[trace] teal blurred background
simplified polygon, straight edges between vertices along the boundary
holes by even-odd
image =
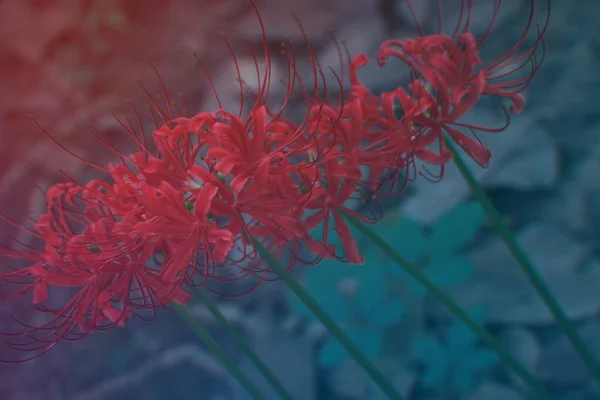
[[[83,180],[96,175],[49,143],[29,121],[29,113],[66,145],[95,162],[108,162],[112,154],[99,150],[87,128],[92,122],[112,142],[126,146],[107,110],[118,111],[126,101],[145,101],[135,81],[139,78],[153,93],[159,88],[147,63],[156,64],[170,91],[183,93],[197,108],[208,107],[213,100],[191,53],[199,52],[214,71],[217,88],[232,105],[238,101],[225,67],[231,63],[225,46],[213,35],[223,29],[242,60],[248,60],[243,37],[260,42],[254,16],[245,1],[214,2],[185,0],[120,1],[37,1],[3,0],[0,5],[0,210],[23,223],[43,207],[43,197],[35,190],[61,179],[59,168]],[[495,155],[488,170],[472,167],[486,191],[594,352],[600,356],[600,123],[600,41],[597,27],[600,4],[592,0],[569,2],[556,0],[548,36],[545,64],[526,93],[527,105],[505,133],[480,136]],[[378,233],[420,267],[504,343],[560,399],[600,399],[600,393],[486,219],[458,172],[450,166],[442,183],[432,183],[422,179],[412,183],[407,191],[382,203],[386,217],[375,227]],[[525,386],[435,300],[396,267],[373,245],[359,237],[368,268],[344,267],[328,261],[316,268],[297,268],[297,277],[362,349],[411,400],[532,400]],[[93,335],[80,342],[63,343],[43,358],[24,365],[0,365],[0,399],[13,400],[178,399],[241,400],[249,398],[228,373],[176,315],[167,309],[152,323],[133,322],[127,327]],[[353,361],[282,284],[273,283],[237,300],[218,299],[222,311],[300,400],[378,400],[384,398]],[[287,10],[297,12],[324,64],[337,62],[326,29],[333,28],[337,38],[347,40],[351,51],[364,51],[373,58],[382,39],[390,35],[402,37],[416,35],[415,25],[399,1],[356,2],[327,0],[319,1],[258,1],[273,42],[298,33],[285,19]],[[483,57],[494,57],[510,48],[521,34],[528,11],[527,0],[504,1],[494,32],[483,50]],[[257,381],[261,380],[224,331],[200,305],[191,305],[192,312]],[[406,82],[407,72],[388,68],[381,73],[367,67],[361,78],[376,91],[386,91]],[[492,100],[480,105],[468,118],[486,125],[503,125],[503,115]],[[431,1],[420,2],[417,13],[424,26],[434,30],[437,19]],[[481,32],[489,22],[491,9],[478,1],[472,29]],[[13,302],[0,304],[2,323],[13,313],[28,319],[26,306]],[[448,30],[456,17],[458,0],[449,0],[445,9]],[[15,232],[3,226],[2,245]]]

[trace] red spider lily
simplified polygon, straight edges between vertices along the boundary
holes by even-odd
[[[57,185],[48,191],[49,204],[47,213],[41,216],[35,226],[36,231],[25,231],[44,242],[42,252],[25,246],[25,250],[2,249],[1,256],[32,262],[28,266],[0,275],[0,281],[17,286],[21,288],[8,297],[20,296],[32,292],[32,303],[37,311],[48,316],[47,321],[38,326],[33,326],[19,322],[25,330],[15,334],[4,334],[6,344],[13,349],[34,353],[35,358],[54,347],[59,341],[81,338],[94,331],[123,325],[138,310],[146,310],[152,313],[156,307],[163,307],[174,301],[186,304],[190,295],[178,287],[168,285],[160,278],[161,270],[151,266],[150,261],[155,252],[154,244],[118,231],[119,220],[101,200],[106,194],[97,189],[94,182],[85,187],[73,183]],[[60,289],[76,293],[58,308],[44,305],[52,300],[48,298],[50,289]]]
[[[374,96],[363,86],[358,77],[357,70],[367,64],[369,60],[364,54],[360,53],[353,58],[351,64],[351,76],[352,88],[349,97],[358,99],[362,110],[351,112],[353,118],[363,115],[364,134],[360,138],[362,145],[363,157],[368,156],[363,165],[368,166],[371,176],[371,188],[375,187],[391,180],[392,186],[389,193],[394,193],[400,175],[397,171],[410,168],[414,163],[415,158],[434,164],[442,164],[450,160],[448,153],[437,154],[426,147],[432,144],[419,139],[415,126],[409,118],[396,118],[395,110],[398,105],[406,115],[421,114],[427,111],[431,104],[412,97],[401,87],[391,92],[384,93],[379,97]],[[404,180],[405,187],[408,180]]]
[[[499,72],[515,62],[532,59],[536,70],[535,52],[542,43],[544,28],[532,49],[520,53],[526,32],[512,51],[484,67],[479,58],[479,49],[492,27],[478,40],[468,32],[472,1],[462,0],[462,12],[467,15],[464,27],[461,18],[453,36],[432,35],[409,41],[385,41],[377,59],[383,65],[388,57],[399,57],[415,72],[408,91],[400,88],[376,97],[359,81],[357,70],[369,61],[363,53],[349,60],[351,86],[347,101],[331,104],[321,70],[307,41],[314,86],[307,88],[297,72],[294,48],[287,40],[282,49],[288,72],[284,102],[277,111],[266,106],[271,84],[271,59],[265,28],[256,8],[264,43],[264,70],[254,55],[257,74],[254,101],[246,115],[243,102],[247,84],[243,82],[233,49],[224,37],[238,71],[240,106],[237,114],[224,110],[205,66],[200,63],[219,105],[215,111],[182,114],[174,106],[161,80],[163,105],[147,91],[154,129],[148,144],[143,119],[137,112],[133,119],[116,119],[138,150],[132,155],[122,153],[94,130],[94,134],[119,160],[104,168],[75,155],[47,133],[53,142],[88,166],[104,173],[106,179],[80,184],[75,181],[52,186],[46,193],[47,209],[35,225],[35,231],[23,230],[44,242],[44,251],[1,249],[0,256],[27,262],[25,267],[0,276],[0,281],[19,285],[14,297],[32,293],[34,306],[49,319],[39,327],[24,325],[24,332],[8,336],[9,347],[43,354],[59,341],[80,338],[91,332],[124,325],[130,317],[176,302],[187,303],[190,289],[209,288],[212,281],[226,284],[250,277],[258,278],[252,288],[274,276],[257,254],[252,239],[260,241],[276,258],[288,258],[287,268],[292,268],[300,259],[300,243],[305,243],[314,257],[311,263],[334,257],[349,263],[363,263],[363,258],[344,218],[345,214],[373,224],[379,217],[364,217],[347,206],[350,200],[369,200],[387,183],[397,184],[400,170],[413,168],[416,159],[443,166],[452,159],[443,137],[449,136],[480,164],[486,166],[491,155],[483,144],[460,131],[465,129],[497,132],[506,128],[494,129],[457,122],[485,95],[498,95],[511,98],[516,112],[520,109],[520,92],[526,81],[495,82],[508,76]],[[297,125],[282,115],[294,94],[305,99],[307,112]],[[51,308],[53,287],[73,291],[72,297],[58,307]],[[331,226],[337,232],[340,248],[334,246],[329,234]],[[399,106],[403,114],[399,119],[395,114]],[[500,2],[496,0],[495,20]],[[343,76],[336,79],[342,88]]]
[[[281,117],[285,106],[298,87],[308,97],[315,98],[320,74],[313,58],[314,93],[309,96],[298,77],[292,45],[287,47],[288,79],[286,97],[280,109],[274,113],[266,107],[271,78],[269,45],[263,24],[255,7],[263,35],[265,55],[265,71],[257,71],[258,92],[248,118],[242,118],[243,87],[240,75],[240,110],[238,115],[231,114],[221,108],[213,112],[184,117],[175,109],[163,84],[162,106],[147,91],[154,124],[153,143],[146,143],[143,118],[136,112],[133,119],[116,119],[139,151],[127,156],[114,147],[97,132],[93,132],[100,142],[117,156],[120,162],[105,167],[97,165],[71,152],[48,133],[43,131],[55,144],[89,167],[109,175],[110,180],[96,180],[83,185],[74,182],[54,186],[47,191],[48,210],[36,225],[35,235],[44,241],[46,251],[38,253],[5,249],[4,255],[37,263],[0,277],[8,282],[22,277],[30,282],[18,294],[33,292],[36,305],[47,300],[48,286],[79,287],[79,292],[69,304],[59,310],[49,326],[61,320],[52,331],[58,337],[66,337],[75,325],[91,330],[106,319],[114,323],[123,323],[132,311],[131,301],[123,297],[134,279],[140,293],[151,294],[152,301],[145,301],[150,309],[186,297],[180,286],[193,283],[195,272],[200,272],[204,281],[214,278],[216,266],[240,265],[253,255],[247,254],[245,234],[249,233],[266,242],[274,252],[302,239],[310,241],[300,220],[315,183],[305,171],[314,167],[314,161],[301,159],[314,137],[308,122],[321,100],[312,99],[304,122],[296,125]],[[241,239],[244,255],[240,260],[228,260],[228,254]],[[162,257],[160,267],[141,269],[156,256]],[[108,304],[119,304],[120,315],[117,322],[115,312]],[[117,300],[108,303],[106,293]]]
[[[342,212],[347,213],[359,218],[364,219],[361,215],[347,207],[346,204],[352,197],[357,190],[356,184],[360,180],[362,173],[360,168],[354,168],[352,172],[336,159],[322,160],[321,165],[323,172],[319,185],[313,189],[311,198],[306,205],[306,210],[310,215],[305,218],[303,225],[308,232],[322,224],[322,231],[321,236],[324,244],[329,244],[328,236],[332,217],[335,224],[335,229],[341,242],[344,253],[335,257],[351,263],[356,263],[360,264],[364,262],[364,258],[359,254],[355,239],[353,238],[349,228],[343,217]],[[334,255],[321,254],[325,257],[330,258]]]
[[[31,232],[35,237],[44,241],[44,251],[37,252],[27,247],[27,252],[5,249],[0,253],[7,257],[37,261],[33,266],[6,275],[7,278],[19,275],[33,276],[45,288],[48,284],[74,286],[78,276],[85,276],[84,283],[92,272],[107,276],[106,272],[119,273],[118,269],[111,269],[114,264],[124,265],[124,262],[141,264],[150,259],[156,248],[155,242],[125,231],[124,226],[130,224],[124,219],[132,216],[120,217],[114,214],[102,199],[109,196],[93,187],[96,181],[84,186],[73,184],[62,184],[50,190],[48,212],[42,215],[34,226],[37,232]],[[166,294],[157,301],[162,305],[166,305],[175,297],[182,299],[185,295],[176,291],[168,295],[163,289],[155,290],[148,289],[148,291]],[[30,289],[36,290],[35,282]],[[45,296],[37,295],[38,300]]]
[[[498,132],[499,129],[457,122],[457,120],[468,112],[480,99],[484,83],[483,74],[479,74],[477,78],[464,90],[460,92],[456,90],[452,92],[444,91],[434,93],[421,81],[412,81],[410,87],[416,106],[409,110],[404,110],[404,120],[416,128],[415,141],[422,148],[437,142],[439,146],[439,155],[422,159],[427,162],[443,165],[452,158],[446,147],[444,141],[444,133],[448,134],[452,140],[456,143],[480,165],[486,168],[491,157],[491,152],[479,141],[461,132],[456,128],[462,128],[490,132]],[[423,105],[429,105],[424,112]]]
[[[267,121],[267,112],[266,107],[262,106],[252,110],[250,122],[244,126],[240,120],[234,116],[229,114],[223,116],[230,122],[226,123],[216,123],[211,129],[212,134],[216,136],[215,145],[210,147],[207,153],[207,162],[214,165],[214,169],[219,173],[226,175],[230,174],[234,177],[229,184],[234,194],[239,194],[251,178],[258,185],[264,185],[267,181],[272,169],[279,161],[294,155],[281,150],[273,151],[281,143],[296,134],[290,131],[295,127],[285,121]],[[277,173],[285,173],[279,165]]]
[[[522,108],[524,101],[521,93],[528,85],[543,61],[544,35],[548,25],[550,13],[550,1],[548,1],[548,12],[544,25],[538,32],[538,37],[530,47],[522,50],[531,28],[535,12],[534,0],[531,1],[531,10],[526,28],[518,41],[508,52],[488,63],[482,64],[478,50],[488,37],[499,14],[501,0],[494,2],[494,11],[491,22],[484,34],[478,39],[469,31],[470,27],[471,10],[473,6],[472,0],[462,0],[460,17],[452,36],[440,34],[426,36],[419,25],[422,37],[412,40],[387,40],[381,45],[378,57],[379,64],[383,66],[389,57],[396,57],[407,63],[415,75],[421,79],[411,83],[411,97],[419,104],[410,112],[403,106],[405,118],[413,118],[412,123],[421,130],[417,139],[429,144],[439,141],[440,157],[435,162],[443,165],[449,158],[443,142],[444,131],[479,164],[484,167],[488,165],[491,154],[484,144],[457,130],[463,128],[472,131],[500,132],[507,128],[511,119],[506,113],[506,123],[503,127],[493,128],[462,123],[457,121],[477,103],[482,95],[494,95],[508,98],[512,101],[511,112],[518,113]],[[527,64],[532,64],[530,74],[509,80],[512,75],[518,75]],[[537,50],[542,47],[542,58],[537,59]],[[411,0],[406,2],[412,13]],[[441,15],[441,2],[437,3]]]
[[[167,182],[163,182],[157,187],[146,186],[139,202],[144,206],[146,218],[129,225],[127,229],[133,233],[138,234],[146,240],[160,240],[163,246],[168,247],[168,252],[171,256],[162,263],[161,279],[170,284],[181,283],[184,277],[189,277],[189,268],[195,266],[198,254],[203,253],[207,265],[224,262],[227,255],[234,246],[235,240],[235,234],[227,227],[221,227],[216,221],[213,213],[218,213],[212,203],[218,193],[218,188],[206,182],[200,189],[192,189],[184,195]],[[208,270],[202,273],[206,279],[210,278]]]
[[[482,94],[494,95],[508,98],[513,102],[511,112],[518,113],[522,108],[524,99],[520,93],[527,87],[543,62],[545,51],[544,36],[549,25],[551,10],[551,0],[547,0],[547,9],[544,22],[538,29],[537,38],[528,46],[524,46],[533,26],[536,13],[536,0],[530,0],[530,11],[527,22],[522,34],[515,44],[506,52],[493,60],[482,64],[478,52],[490,35],[500,13],[503,0],[494,0],[492,17],[486,30],[477,39],[470,31],[473,0],[461,0],[459,18],[453,32],[450,36],[442,34],[442,1],[437,1],[439,20],[438,34],[426,35],[420,24],[416,21],[422,37],[412,40],[388,40],[382,44],[379,56],[380,63],[390,56],[395,56],[405,61],[439,91],[446,85],[451,87],[468,85],[473,78],[482,70],[485,74],[486,84]],[[511,79],[511,76],[522,75],[521,70],[531,64],[531,70],[525,75]],[[412,0],[407,0],[406,3],[410,11],[414,15]],[[444,83],[435,84],[440,77],[444,79]],[[543,50],[541,56],[537,55],[539,49]]]
[[[396,92],[384,95],[399,101],[403,115],[402,120],[404,124],[411,127],[413,145],[421,151],[417,157],[428,163],[443,165],[453,158],[444,143],[444,133],[446,133],[481,166],[488,166],[491,153],[482,143],[459,131],[456,127],[489,132],[498,132],[505,129],[508,124],[501,128],[491,128],[461,123],[457,121],[476,105],[484,92],[485,84],[485,71],[473,72],[480,62],[476,47],[472,46],[472,41],[465,40],[465,51],[460,53],[458,44],[450,38],[440,35],[433,35],[405,43],[401,41],[387,41],[382,44],[378,58],[380,65],[384,66],[386,58],[394,56],[404,60],[422,79],[415,79],[409,84],[410,94],[400,88]],[[426,148],[438,142],[438,153],[431,152]],[[399,45],[402,50],[394,49],[391,45]],[[461,39],[474,37],[470,34],[466,34]],[[450,62],[441,62],[439,55]],[[449,46],[443,46],[444,42],[450,42]]]
[[[110,262],[102,261],[102,266],[95,268],[68,263],[64,263],[49,270],[47,265],[44,269],[38,264],[25,270],[36,280],[34,286],[37,292],[43,287],[47,297],[47,287],[76,290],[75,294],[71,295],[68,301],[58,307],[44,306],[46,299],[34,295],[34,305],[38,312],[48,315],[47,321],[37,326],[20,323],[25,329],[17,334],[4,334],[6,344],[13,349],[30,352],[36,357],[48,351],[61,340],[69,340],[80,339],[95,331],[109,329],[115,326],[123,326],[136,309],[152,311],[157,307],[174,301],[185,304],[190,297],[187,293],[180,291],[176,293],[159,279],[157,271],[147,267],[147,254],[129,252],[126,256],[115,258]],[[93,250],[101,255],[103,250]]]

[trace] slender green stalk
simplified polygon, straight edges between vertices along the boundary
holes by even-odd
[[[294,400],[291,395],[273,373],[254,351],[250,347],[246,341],[227,320],[207,294],[201,290],[197,290],[196,293],[200,300],[207,308],[213,316],[225,329],[231,336],[237,344],[264,377],[267,382],[271,385],[280,398],[287,400]]]
[[[403,257],[395,250],[383,239],[367,226],[351,215],[345,213],[345,218],[362,233],[370,239],[375,244],[383,250],[385,254],[389,257],[421,284],[434,296],[438,299],[452,312],[474,333],[485,343],[497,353],[504,361],[508,365],[527,383],[531,386],[539,399],[551,399],[552,395],[526,370],[504,347],[501,343],[488,333],[469,316],[463,309],[438,287],[429,280],[423,272]]]
[[[204,329],[190,314],[184,307],[176,303],[172,303],[171,306],[177,313],[192,329],[197,335],[215,354],[219,360],[241,384],[255,400],[266,400],[266,398],[256,386],[243,372],[236,363],[222,348],[212,337],[209,332]]]
[[[447,140],[448,149],[454,154],[454,160],[460,172],[482,206],[490,221],[529,280],[565,334],[575,350],[598,382],[600,383],[600,366],[577,333],[567,317],[564,311],[544,281],[543,277],[539,274],[524,250],[522,249],[485,193],[451,141]]]
[[[257,239],[251,237],[253,243],[258,254],[284,282],[293,293],[306,305],[328,330],[345,348],[348,352],[360,365],[363,369],[388,398],[394,400],[401,400],[405,398],[398,392],[394,386],[358,348],[352,341],[324,310],[318,303],[298,282],[288,270],[279,263]]]

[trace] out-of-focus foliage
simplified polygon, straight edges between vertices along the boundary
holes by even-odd
[[[382,231],[377,231],[387,242],[392,244],[406,259],[422,267],[428,278],[440,288],[450,288],[462,284],[473,273],[473,266],[466,256],[460,252],[473,241],[485,223],[484,213],[479,203],[475,201],[471,201],[460,204],[443,215],[431,227],[423,227],[416,222],[406,218],[393,223],[382,221]],[[403,279],[406,283],[408,288],[416,296],[425,296],[425,289],[417,282],[412,279],[404,270],[380,255],[380,250],[373,246],[367,254],[375,260],[377,256],[379,261],[385,264],[386,274],[393,278]]]
[[[497,354],[486,348],[478,346],[478,338],[466,325],[456,319],[441,338],[430,334],[424,334],[414,338],[412,354],[416,361],[423,365],[425,371],[420,383],[426,388],[444,388],[448,387],[461,391],[467,391],[473,389],[477,376],[485,372],[497,364],[499,360]],[[485,323],[485,311],[482,307],[471,311],[471,316],[480,324]]]
[[[316,266],[307,268],[303,282],[305,287],[330,316],[345,329],[348,334],[365,354],[374,359],[378,358],[385,348],[385,329],[401,323],[409,305],[405,304],[405,293],[398,293],[398,288],[405,287],[416,300],[425,297],[425,290],[397,265],[389,261],[376,246],[366,240],[360,240],[360,234],[353,232],[365,257],[365,265],[351,265],[337,261],[323,261]],[[463,283],[472,275],[473,268],[467,257],[460,251],[472,242],[480,231],[485,221],[484,214],[478,202],[467,202],[459,205],[442,216],[433,226],[425,227],[392,211],[376,226],[377,232],[406,258],[423,268],[428,278],[441,288],[454,287]],[[328,337],[320,348],[318,360],[322,367],[335,367],[351,358],[336,339]],[[289,303],[295,313],[310,321],[316,321],[315,317],[297,297],[289,293]],[[417,341],[414,346],[430,348]],[[462,335],[461,327],[451,329]],[[335,230],[330,233],[335,237]],[[431,373],[440,374],[437,370]]]

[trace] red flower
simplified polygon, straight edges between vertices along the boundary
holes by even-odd
[[[545,24],[538,34],[537,40],[525,50],[521,50],[532,26],[535,13],[535,6],[532,0],[528,23],[521,37],[510,51],[482,66],[478,51],[489,35],[499,12],[499,6],[495,5],[492,20],[486,32],[478,40],[469,30],[472,2],[464,0],[461,4],[460,18],[452,36],[440,34],[426,36],[419,25],[422,37],[412,40],[387,40],[381,45],[378,57],[379,64],[383,67],[388,57],[396,57],[407,63],[417,79],[410,84],[411,92],[410,98],[400,92],[404,118],[419,131],[414,137],[419,148],[439,142],[439,157],[431,157],[427,154],[423,161],[444,164],[450,159],[444,143],[445,132],[481,166],[486,167],[492,154],[481,142],[460,131],[463,127],[471,131],[500,132],[508,127],[510,120],[507,112],[506,124],[498,129],[458,122],[485,94],[506,97],[512,100],[511,112],[519,113],[524,102],[520,91],[525,89],[543,61],[536,58],[537,49],[544,48],[543,36],[548,25],[550,10],[550,1],[548,1],[548,12]],[[533,70],[525,76],[507,80],[511,76],[517,73],[531,61]],[[408,6],[412,9],[411,2],[407,1]]]
[[[139,203],[144,206],[146,218],[140,221],[136,221],[127,227],[130,232],[142,237],[144,241],[149,240],[161,241],[162,250],[171,255],[162,262],[160,279],[167,284],[176,286],[185,281],[190,282],[196,269],[199,254],[203,254],[203,259],[201,274],[204,279],[209,279],[214,275],[212,271],[215,265],[224,262],[229,251],[235,246],[235,233],[227,226],[220,227],[215,218],[216,210],[213,204],[219,188],[209,183],[203,184],[201,188],[190,189],[186,192],[178,191],[169,182],[162,182],[157,188],[149,186],[145,187]]]
[[[151,143],[146,143],[143,118],[136,113],[134,123],[126,119],[116,119],[138,150],[132,155],[124,154],[94,132],[100,141],[117,156],[117,162],[103,168],[76,155],[47,133],[51,140],[81,162],[105,174],[105,178],[81,184],[75,181],[54,185],[46,192],[47,208],[31,230],[20,229],[43,243],[40,251],[16,241],[21,249],[0,248],[0,255],[26,264],[0,277],[0,282],[18,286],[9,298],[32,294],[31,304],[47,319],[37,327],[22,323],[22,332],[6,335],[8,347],[41,355],[61,340],[78,339],[96,331],[124,325],[131,316],[152,317],[156,308],[175,302],[187,304],[192,289],[209,289],[213,280],[225,285],[252,276],[251,288],[276,276],[257,254],[252,241],[257,240],[279,259],[287,258],[287,269],[302,261],[300,244],[306,244],[315,259],[306,262],[315,264],[323,258],[336,258],[352,264],[364,261],[345,218],[346,214],[373,224],[379,216],[364,217],[350,208],[349,200],[371,201],[388,182],[395,186],[402,170],[412,170],[417,159],[443,167],[452,157],[445,141],[448,136],[482,166],[486,166],[491,154],[483,144],[461,131],[465,129],[495,132],[502,130],[458,122],[486,94],[512,98],[515,112],[520,110],[522,80],[492,83],[510,63],[529,58],[542,43],[543,29],[534,47],[519,53],[523,37],[512,51],[482,67],[478,52],[489,31],[478,40],[468,31],[472,1],[462,1],[463,11],[468,17],[463,28],[461,20],[452,36],[432,35],[410,40],[389,40],[382,44],[378,59],[382,66],[388,57],[398,57],[410,66],[414,75],[408,91],[400,88],[376,97],[358,79],[358,69],[369,61],[363,53],[350,60],[350,90],[348,98],[332,105],[319,67],[307,42],[315,85],[309,93],[297,72],[294,52],[289,41],[281,48],[289,71],[284,104],[275,112],[266,105],[271,82],[270,55],[265,29],[260,20],[265,54],[265,71],[257,71],[258,88],[247,117],[243,115],[244,84],[238,71],[240,86],[240,110],[236,115],[223,109],[217,96],[218,110],[183,116],[175,113],[164,84],[161,105],[147,91],[155,127]],[[306,114],[298,125],[284,117],[285,108],[296,91],[306,100]],[[51,294],[57,289],[70,293],[69,299],[58,304]],[[330,238],[331,229],[336,231],[340,246]],[[0,215],[5,222],[16,225],[12,220]]]
[[[136,310],[146,310],[152,313],[156,307],[163,307],[174,301],[186,303],[190,296],[179,287],[170,286],[160,279],[160,268],[153,267],[151,263],[155,250],[155,243],[118,231],[123,219],[113,214],[103,199],[112,195],[101,190],[96,180],[83,187],[74,183],[56,185],[48,191],[49,203],[46,214],[41,216],[35,226],[36,231],[21,230],[43,241],[43,252],[25,246],[25,250],[2,249],[0,255],[8,258],[28,261],[32,264],[0,276],[0,281],[17,286],[18,290],[8,297],[20,296],[32,292],[31,302],[40,313],[48,315],[47,321],[38,326],[21,323],[25,330],[15,334],[6,334],[6,343],[10,348],[34,353],[34,357],[44,353],[52,348],[59,340],[81,338],[94,331],[123,325]],[[57,302],[48,298],[50,288],[75,293],[61,305],[55,308],[44,304]]]
[[[313,189],[310,201],[306,205],[306,209],[309,214],[303,222],[303,226],[309,232],[322,224],[322,231],[320,235],[324,244],[329,244],[329,235],[332,217],[335,224],[335,230],[340,240],[344,251],[342,255],[328,254],[320,254],[321,256],[329,258],[335,257],[357,265],[364,262],[363,256],[359,254],[356,242],[351,233],[342,213],[347,213],[359,218],[365,218],[345,205],[352,197],[357,190],[356,184],[362,175],[360,169],[356,169],[352,175],[348,175],[348,169],[341,171],[344,167],[335,160],[328,161],[322,161],[323,174],[319,185]]]

